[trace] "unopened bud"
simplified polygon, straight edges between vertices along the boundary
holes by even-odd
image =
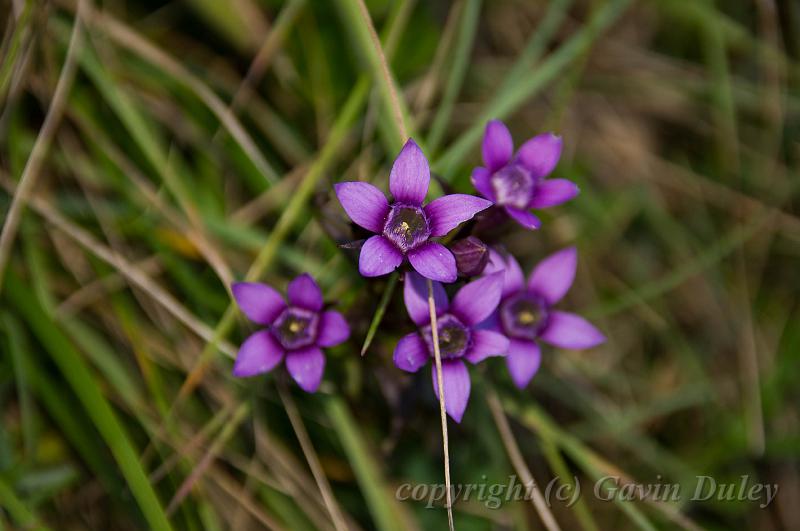
[[[456,241],[451,244],[450,249],[455,257],[458,274],[468,277],[477,276],[483,271],[489,259],[489,247],[479,239],[473,236]]]

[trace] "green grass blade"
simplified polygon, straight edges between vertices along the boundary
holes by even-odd
[[[372,342],[379,326],[386,312],[388,306],[394,293],[399,276],[399,272],[393,272],[390,276],[370,324],[363,344],[360,352],[362,356],[365,354]]]
[[[472,48],[480,19],[481,0],[467,0],[466,5],[463,12],[451,69],[445,85],[444,93],[429,131],[426,144],[430,153],[434,153],[438,149],[450,120],[456,99],[461,89],[466,74]]]
[[[582,56],[601,33],[618,19],[632,0],[612,0],[596,12],[584,28],[572,37],[546,60],[529,76],[521,76],[519,80],[512,84],[507,91],[500,93],[489,102],[474,124],[435,161],[433,168],[446,179],[452,179],[457,166],[479,142],[486,122],[494,118],[502,119],[509,115],[551,82],[571,64]]]
[[[8,296],[13,304],[22,314],[30,327],[50,354],[77,396],[111,450],[130,488],[151,528],[159,530],[170,530],[171,526],[156,494],[153,490],[130,439],[101,390],[83,359],[60,329],[53,325],[52,320],[33,298],[26,291],[22,281],[9,271]]]
[[[365,437],[361,434],[356,421],[352,416],[345,402],[339,396],[327,396],[325,400],[326,411],[340,439],[364,496],[376,527],[382,531],[390,531],[403,529],[400,518],[400,510],[390,488],[385,483],[376,461],[370,449],[365,443]]]

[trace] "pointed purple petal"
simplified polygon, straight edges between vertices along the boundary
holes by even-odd
[[[505,258],[498,252],[495,249],[491,248],[489,250],[489,260],[487,264],[484,269],[483,274],[486,275],[506,270]]]
[[[430,323],[430,315],[428,301],[428,292],[426,279],[419,274],[413,271],[409,271],[405,276],[404,289],[404,299],[406,307],[410,317],[415,324],[419,326],[424,326]],[[434,302],[438,316],[448,310],[449,302],[443,286],[438,282],[433,282]]]
[[[235,299],[240,309],[251,321],[264,325],[269,325],[275,320],[286,307],[286,303],[280,293],[270,286],[261,283],[247,282],[239,282],[233,284],[231,288]]]
[[[509,344],[509,340],[503,335],[495,331],[478,329],[472,331],[472,346],[469,352],[464,357],[473,364],[476,364],[491,356],[503,356],[508,352]]]
[[[427,362],[430,357],[428,349],[421,337],[416,332],[407,335],[400,339],[394,351],[393,358],[395,365],[402,370],[413,373],[418,371]]]
[[[348,339],[350,335],[350,327],[342,314],[338,311],[331,310],[323,312],[320,316],[319,331],[319,335],[317,339],[317,345],[324,347],[332,347],[340,344]]]
[[[477,213],[491,206],[490,201],[472,195],[462,194],[451,194],[439,198],[426,205],[423,209],[430,219],[432,236],[438,237],[445,235],[463,222],[469,220]]]
[[[518,150],[517,155],[520,161],[531,173],[536,178],[545,176],[552,172],[559,160],[562,148],[562,138],[551,133],[546,133],[538,135],[524,143]]]
[[[541,336],[541,340],[558,347],[572,349],[584,349],[593,347],[605,342],[606,338],[597,328],[582,317],[568,312],[554,311],[549,314],[548,323]]]
[[[542,181],[537,185],[528,208],[540,209],[559,205],[577,196],[579,192],[578,186],[573,182],[566,179],[548,179]]]
[[[486,126],[482,144],[482,153],[484,162],[487,167],[492,173],[507,164],[511,159],[513,152],[513,141],[510,132],[503,122],[499,120],[490,120]]]
[[[525,281],[524,275],[518,262],[511,254],[503,258],[498,252],[498,256],[504,265],[504,277],[502,295],[503,298],[518,292],[523,289]]]
[[[310,346],[305,348],[287,353],[286,358],[286,367],[291,376],[304,391],[311,393],[315,392],[319,386],[323,375],[325,364],[325,357],[322,351],[316,346]]]
[[[528,211],[506,206],[505,209],[509,216],[526,229],[533,230],[540,228],[541,222],[537,216]]]
[[[485,168],[481,167],[475,167],[472,173],[471,180],[476,190],[485,198],[492,201],[495,201],[494,191],[493,191],[490,180],[491,172]]]
[[[364,244],[361,249],[359,260],[359,272],[366,277],[374,277],[384,275],[390,273],[402,263],[403,257],[402,253],[390,242],[382,236],[378,235],[369,238]]]
[[[422,151],[413,139],[409,139],[395,160],[390,173],[389,182],[390,190],[396,202],[412,204],[417,206],[421,205],[428,191],[430,180],[430,171],[428,162]]]
[[[249,336],[241,346],[236,359],[233,369],[233,375],[237,377],[247,377],[256,375],[270,371],[283,359],[284,351],[277,341],[268,330],[261,330]]]
[[[484,276],[465,285],[458,291],[453,299],[450,311],[466,325],[473,326],[488,318],[494,311],[499,303],[502,294],[504,274],[499,272],[491,275]]]
[[[312,277],[307,273],[303,273],[291,281],[288,286],[287,293],[290,304],[313,311],[320,311],[323,305],[323,298],[322,293],[319,287]]]
[[[528,289],[545,299],[551,305],[561,300],[570,288],[574,280],[577,264],[577,251],[573,246],[552,254],[541,261],[532,271],[527,283]]]
[[[445,247],[439,243],[429,241],[413,250],[408,255],[409,260],[413,268],[423,276],[432,280],[448,283],[454,282],[457,277],[457,272],[455,259],[451,252]]]
[[[343,182],[334,185],[336,196],[351,220],[360,226],[374,233],[381,233],[389,210],[388,202],[382,191],[367,182]]]
[[[458,423],[460,423],[467,405],[470,393],[471,383],[467,368],[463,361],[459,360],[442,360],[442,378],[443,382],[445,407],[448,414]],[[432,364],[433,385],[436,397],[439,398],[437,374],[435,364]]]
[[[499,315],[499,311],[494,311],[488,318],[477,325],[473,329],[483,330],[487,330],[499,332],[501,331],[501,327]]]
[[[539,368],[541,361],[541,351],[539,346],[535,342],[531,341],[515,339],[511,339],[508,354],[506,357],[507,366],[512,380],[517,387],[521,389],[526,387]]]

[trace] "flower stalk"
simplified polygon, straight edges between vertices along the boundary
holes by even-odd
[[[446,506],[448,517],[448,525],[450,531],[454,531],[454,523],[452,511],[452,498],[449,459],[449,445],[447,427],[447,418],[445,402],[445,392],[443,383],[442,366],[438,334],[436,310],[433,287],[433,282],[427,278],[428,300],[435,364],[440,410],[442,437],[444,461],[445,484],[446,490]]]

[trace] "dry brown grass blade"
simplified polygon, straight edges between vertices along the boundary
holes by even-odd
[[[146,293],[179,321],[205,341],[210,341],[213,336],[213,331],[141,270],[117,253],[100,243],[87,231],[71,222],[55,210],[46,202],[33,195],[28,202],[36,212],[57,228],[101,259],[116,268],[126,279]],[[228,342],[220,341],[217,346],[222,352],[231,357],[235,357],[236,349]],[[0,174],[0,182],[11,194],[17,189],[7,176]]]
[[[0,291],[2,287],[5,269],[7,265],[22,213],[36,184],[42,165],[52,143],[64,112],[67,98],[73,83],[77,67],[77,59],[82,43],[82,25],[88,6],[88,0],[79,0],[76,12],[65,61],[58,79],[54,94],[42,126],[13,196],[12,202],[0,233]]]
[[[543,524],[550,531],[561,531],[553,515],[522,455],[498,398],[493,390],[487,392],[486,398],[493,417],[510,460],[513,466],[526,488],[530,488],[532,495],[531,501]]]
[[[283,42],[286,36],[288,28],[300,13],[306,0],[292,0],[288,4],[278,16],[282,23],[273,27],[266,37],[250,65],[246,74],[232,98],[229,109],[234,114],[248,102],[254,87],[262,78],[271,62],[272,58]]]
[[[179,487],[170,501],[166,509],[168,515],[173,514],[183,501],[191,492],[196,484],[204,475],[209,467],[212,465],[218,454],[250,412],[249,404],[245,403],[239,406],[210,447],[203,455],[199,462],[193,467],[190,473]]]
[[[296,406],[290,394],[286,389],[283,382],[279,382],[278,391],[282,402],[302,449],[303,453],[310,468],[335,527],[337,531],[344,531],[348,528],[324,471]]]
[[[125,277],[116,272],[107,276],[94,280],[71,294],[59,304],[55,312],[57,318],[62,319],[74,316],[87,306],[107,295],[126,286]],[[161,265],[158,256],[154,255],[137,262],[132,265],[149,276],[157,275],[161,270]]]
[[[277,182],[277,174],[265,158],[249,134],[224,102],[204,83],[179,62],[135,31],[109,14],[95,10],[89,10],[86,14],[86,20],[93,28],[106,34],[119,45],[137,54],[160,68],[176,79],[183,83],[193,91],[215,115],[225,127],[270,184]]]

